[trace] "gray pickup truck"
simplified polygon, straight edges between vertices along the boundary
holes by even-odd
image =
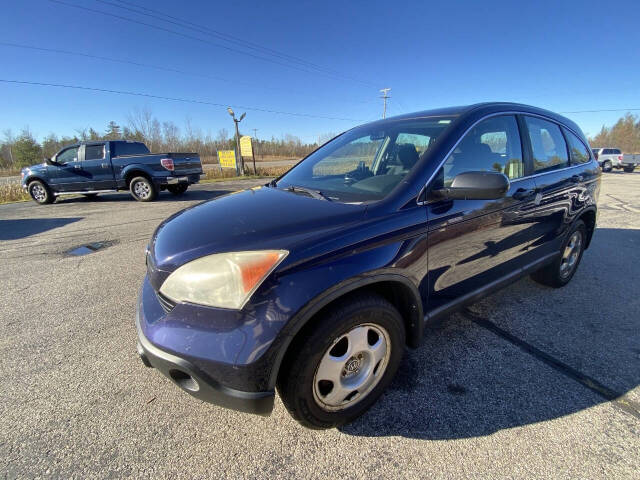
[[[24,168],[21,173],[22,186],[38,204],[52,203],[57,196],[69,194],[81,194],[94,198],[97,194],[128,189],[137,201],[154,201],[160,191],[165,189],[176,195],[184,194],[190,184],[197,183],[203,173],[201,161],[197,153],[150,153],[149,149],[141,142],[119,140],[114,141],[84,142],[67,146],[41,164]]]

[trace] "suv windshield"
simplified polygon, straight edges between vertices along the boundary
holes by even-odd
[[[449,125],[454,117],[434,117],[428,118],[391,122],[381,125],[370,125],[356,128],[346,132],[318,149],[282,177],[277,183],[277,187],[298,193],[344,202],[362,202],[380,200],[389,194],[408,174],[433,144],[436,139]]]

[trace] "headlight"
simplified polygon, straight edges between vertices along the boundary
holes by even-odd
[[[180,267],[169,276],[160,288],[160,292],[169,299],[178,302],[183,301],[210,306],[233,309],[241,309],[249,298],[264,280],[289,253],[284,250],[233,252],[209,255],[192,261]]]

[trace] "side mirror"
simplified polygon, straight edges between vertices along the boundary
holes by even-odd
[[[441,199],[480,200],[489,200],[498,199],[504,197],[508,191],[510,186],[509,180],[504,174],[497,172],[474,172],[465,172],[455,176],[450,186],[442,189],[432,191],[431,193],[434,198]]]

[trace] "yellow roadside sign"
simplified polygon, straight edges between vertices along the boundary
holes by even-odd
[[[248,136],[242,136],[240,139],[240,145],[241,155],[244,157],[251,157],[253,156],[252,151],[252,137]]]
[[[219,163],[221,168],[236,168],[236,164],[235,151],[233,150],[219,150],[218,155]]]

